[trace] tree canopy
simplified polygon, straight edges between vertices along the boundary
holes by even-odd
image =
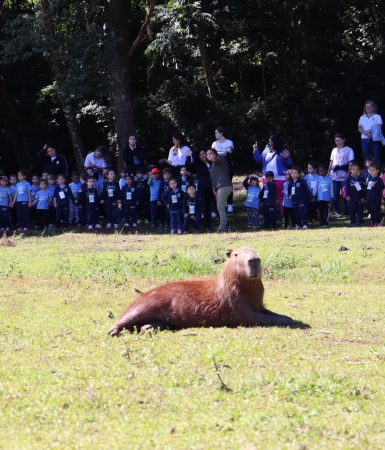
[[[374,99],[380,106],[385,106],[385,0],[302,1],[284,0],[245,0],[241,2],[177,0],[19,0],[0,1],[0,165],[8,171],[20,167],[33,168],[35,155],[45,142],[52,142],[71,162],[72,167],[79,166],[85,153],[100,145],[107,144],[116,163],[120,160],[123,145],[131,133],[136,132],[149,155],[159,155],[161,148],[169,145],[172,131],[180,130],[194,149],[208,148],[213,139],[213,129],[219,125],[226,127],[236,144],[239,164],[250,162],[250,147],[255,140],[265,141],[270,133],[278,133],[298,161],[328,159],[334,132],[345,132],[351,146],[358,150],[357,122],[365,99]]]

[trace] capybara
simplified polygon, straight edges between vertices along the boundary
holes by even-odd
[[[226,327],[267,325],[288,326],[296,323],[289,317],[274,313],[266,309],[263,304],[264,287],[261,278],[262,272],[261,261],[253,249],[247,247],[243,247],[236,250],[228,250],[226,254],[228,258],[218,276],[212,278],[173,282],[162,285],[140,295],[128,307],[110,330],[109,336],[118,336],[121,330],[125,328],[131,330],[137,329],[162,328],[179,329],[193,327]]]

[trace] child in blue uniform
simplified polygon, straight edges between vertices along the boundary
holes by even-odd
[[[166,168],[162,170],[162,175],[163,177],[161,181],[160,190],[160,197],[162,201],[163,195],[164,193],[168,191],[169,187],[169,182],[173,176],[173,172],[170,168]],[[163,200],[160,206],[160,212],[162,224],[166,227],[164,228],[169,228],[170,226],[170,215],[169,210]]]
[[[82,184],[80,180],[80,176],[78,172],[73,172],[72,175],[72,181],[69,185],[70,188],[74,199],[74,202],[70,201],[70,208],[69,223],[78,225],[80,221],[79,214],[79,207],[76,201],[77,201],[79,192],[80,187],[81,188]]]
[[[163,203],[165,204],[169,212],[170,218],[171,234],[176,234],[174,233],[182,234],[182,220],[183,198],[183,193],[178,187],[176,179],[170,179],[169,184],[169,189],[163,193],[162,198]]]
[[[107,221],[106,228],[109,229],[113,226],[116,230],[119,226],[118,211],[118,204],[120,200],[119,187],[118,183],[116,181],[116,176],[114,170],[109,170],[107,174],[107,180],[104,184],[103,190],[101,196],[101,203],[103,203],[105,207],[106,221]]]
[[[124,227],[127,228],[131,226],[136,228],[137,224],[137,188],[136,188],[133,176],[128,174],[125,179],[126,183],[121,190],[121,199],[123,210],[123,217]]]
[[[11,225],[16,228],[17,222],[17,212],[16,207],[13,202],[13,199],[16,192],[17,176],[13,174],[12,173],[9,177],[9,187],[12,197],[12,199],[10,205],[10,213]]]
[[[350,226],[362,226],[364,221],[363,220],[363,206],[366,200],[366,183],[364,178],[361,173],[360,167],[357,163],[353,163],[351,167],[351,172],[346,181],[346,199],[349,206]]]
[[[187,170],[186,167],[181,167],[180,171],[180,175],[177,181],[179,188],[183,191],[181,192],[186,193],[187,191],[188,186],[189,186],[195,183],[194,182],[193,178],[189,175]]]
[[[289,185],[289,190],[290,194],[289,197],[293,202],[294,213],[296,222],[296,229],[301,229],[307,230],[309,226],[308,225],[307,207],[310,200],[314,199],[306,181],[300,178],[301,172],[298,167],[293,167],[291,170],[291,174],[292,180]]]
[[[11,189],[7,185],[7,178],[3,175],[0,179],[0,231],[9,231],[10,227],[10,212],[9,214],[10,208],[9,208],[12,198]]]
[[[291,175],[291,171],[289,168],[285,173],[286,180],[283,186],[283,198],[282,202],[283,212],[283,228],[286,229],[290,227],[290,226],[295,227],[295,220],[294,216],[293,203],[291,199],[289,198],[290,194],[289,187],[290,181],[292,180]]]
[[[56,178],[52,175],[49,174],[47,177],[47,189],[49,193],[52,200],[49,205],[48,218],[49,227],[54,227],[54,226],[56,222],[56,212],[53,199],[56,187]]]
[[[320,221],[320,227],[327,227],[329,223],[329,206],[331,198],[331,190],[332,182],[330,176],[326,174],[328,170],[326,166],[320,165],[318,169],[318,181],[316,199],[317,197],[317,206],[319,211]]]
[[[160,189],[162,181],[159,179],[160,173],[159,169],[153,167],[150,172],[150,176],[148,182],[149,187],[150,191],[150,201],[151,223],[151,227],[153,228],[157,225],[161,225],[163,220],[161,216],[162,211],[161,208],[162,206]]]
[[[56,223],[57,227],[61,227],[68,228],[69,224],[69,215],[70,201],[75,202],[71,191],[66,181],[66,177],[60,173],[57,178],[58,184],[55,189],[53,198],[54,200],[54,205],[56,209]]]
[[[276,204],[277,195],[276,194],[276,186],[274,182],[274,173],[271,171],[267,171],[265,175],[266,182],[262,189],[260,193],[260,199],[263,203],[264,227],[266,229],[274,229],[277,227]]]
[[[258,178],[255,174],[251,174],[244,179],[243,184],[246,190],[246,200],[244,204],[247,208],[248,220],[248,228],[252,229],[254,224],[257,230],[260,228],[259,221],[259,212],[260,200],[259,198],[261,190],[259,186],[259,182]]]
[[[34,204],[35,196],[36,194],[40,189],[39,181],[40,182],[38,175],[33,175],[31,181],[31,204],[32,204],[30,208],[30,222],[32,225],[35,221],[35,214],[36,210]]]
[[[48,226],[49,222],[49,207],[52,202],[52,197],[49,192],[47,188],[47,183],[45,180],[41,180],[39,184],[40,190],[36,193],[35,198],[33,203],[36,210],[35,219],[34,223],[36,228],[44,228]]]
[[[183,230],[184,234],[188,233],[190,223],[192,225],[196,232],[200,230],[200,224],[202,216],[202,201],[197,194],[196,189],[194,185],[189,185],[183,199],[183,219],[184,217],[183,226]]]
[[[138,169],[136,172],[136,184],[137,204],[138,202],[137,209],[137,217],[138,215],[137,224],[143,222],[148,225],[150,216],[149,213],[150,209],[149,204],[150,195],[148,183],[146,179],[142,170]]]
[[[30,183],[25,180],[27,175],[25,171],[19,169],[18,176],[18,182],[15,187],[16,191],[14,195],[13,204],[16,204],[18,225],[18,232],[27,231],[30,226],[30,218],[31,196],[31,187]]]
[[[97,189],[95,186],[95,180],[92,176],[88,178],[86,187],[82,186],[78,196],[78,203],[83,205],[86,211],[86,222],[88,230],[92,231],[94,228],[99,229],[102,227],[99,223],[99,194]]]
[[[312,197],[313,201],[309,200],[308,205],[308,218],[311,222],[317,220],[317,215],[316,202],[313,200],[316,198],[318,189],[318,173],[317,175],[318,166],[316,162],[310,161],[307,168],[308,172],[304,178],[308,186],[311,193],[312,193]]]
[[[382,194],[384,190],[384,184],[383,180],[379,177],[379,169],[375,163],[371,163],[369,167],[369,174],[367,180],[367,194],[368,210],[370,214],[371,224],[372,227],[378,227],[381,222],[381,204]]]

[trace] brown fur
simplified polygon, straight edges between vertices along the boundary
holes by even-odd
[[[227,252],[228,259],[225,263],[219,275],[213,278],[174,282],[160,286],[140,295],[131,303],[111,329],[109,334],[116,337],[124,327],[131,330],[135,328],[167,328],[178,329],[192,327],[198,327],[274,325],[286,326],[294,322],[288,317],[273,313],[264,308],[263,302],[264,288],[261,278],[262,270],[259,258],[251,248],[245,247],[236,250]]]

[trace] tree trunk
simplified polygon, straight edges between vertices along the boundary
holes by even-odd
[[[58,88],[58,98],[66,123],[72,145],[73,153],[75,157],[77,168],[79,171],[83,166],[83,145],[79,130],[75,113],[72,104],[67,101],[64,93],[62,92],[60,84],[60,75],[62,71],[60,68],[60,54],[55,46],[51,46],[49,50],[49,61],[52,77],[57,82]],[[54,18],[51,13],[49,1],[47,0],[41,0],[40,4],[43,17],[43,25],[44,31],[47,37],[52,39],[55,34],[54,23]]]
[[[215,99],[217,94],[216,86],[214,80],[211,69],[210,63],[210,59],[208,53],[206,44],[202,30],[198,28],[197,36],[198,38],[198,45],[201,57],[201,61],[204,72],[209,95],[209,97]]]
[[[64,101],[64,99],[60,99],[60,101],[68,130],[70,136],[74,154],[76,162],[77,170],[81,171],[84,166],[83,149],[82,142],[78,130],[76,115],[71,104]]]
[[[131,47],[129,42],[130,12],[129,5],[126,0],[110,0],[107,4],[107,9],[109,21],[111,29],[110,31],[111,35],[108,45],[108,50],[109,62],[108,67],[111,84],[111,97],[112,105],[115,121],[117,145],[118,162],[120,170],[123,166],[123,149],[126,142],[128,142],[129,135],[134,132],[133,100],[131,90],[131,76],[129,64],[129,52]]]

